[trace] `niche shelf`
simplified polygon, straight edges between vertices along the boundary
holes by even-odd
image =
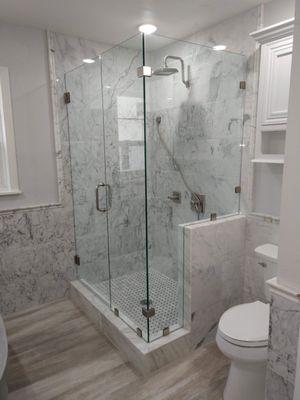
[[[255,154],[252,160],[254,167],[254,173],[253,212],[257,212],[266,214],[279,215],[281,186],[283,171],[284,160],[285,148],[285,140],[287,124],[290,78],[292,61],[294,18],[249,34],[259,43],[261,50],[260,75],[259,80],[257,125],[255,147]]]
[[[256,158],[251,160],[253,164],[254,163],[258,163],[275,164],[284,164],[284,159],[283,157],[281,158]]]

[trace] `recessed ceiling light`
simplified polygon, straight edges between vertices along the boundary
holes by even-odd
[[[227,46],[225,45],[215,45],[214,47],[213,45],[213,50],[219,51],[226,50]]]
[[[139,31],[145,34],[150,34],[154,33],[157,29],[158,28],[154,25],[150,24],[142,24],[144,25],[140,25],[138,29],[139,29]]]
[[[90,64],[95,62],[95,60],[93,59],[88,58],[81,60],[85,63]]]

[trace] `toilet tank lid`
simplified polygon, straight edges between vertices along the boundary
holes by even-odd
[[[262,257],[272,262],[277,262],[278,260],[278,246],[276,245],[267,243],[259,246],[255,248],[255,253],[261,257]]]
[[[270,308],[269,304],[267,304],[257,301],[256,302],[238,305],[231,308],[223,314],[219,322],[218,328],[221,333],[229,338],[239,341],[246,342],[264,342],[268,340],[269,324],[269,318]]]

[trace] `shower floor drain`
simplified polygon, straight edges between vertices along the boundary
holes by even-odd
[[[180,302],[181,293],[178,287],[178,282],[154,269],[149,268],[149,287],[151,299],[151,306],[155,308],[155,316],[149,319],[150,339],[161,336],[164,328],[170,327],[170,330],[177,329],[181,321]],[[147,320],[142,313],[143,302],[146,301],[146,276],[144,271],[140,271],[112,279],[111,282],[111,302],[112,308],[118,308],[120,317],[135,330],[139,328],[145,333],[147,330]],[[109,281],[102,281],[102,282],[90,284],[93,288],[104,301],[109,303]]]

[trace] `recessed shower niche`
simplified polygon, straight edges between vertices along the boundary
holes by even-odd
[[[212,213],[222,216],[239,212],[239,194],[235,189],[240,183],[244,99],[245,91],[240,86],[246,75],[246,60],[242,55],[213,49],[199,44],[175,40],[156,35],[138,35],[105,52],[92,63],[82,65],[65,75],[66,91],[70,93],[71,102],[67,104],[68,111],[77,258],[79,280],[73,286],[73,292],[90,303],[97,303],[108,324],[115,323],[114,327],[144,349],[157,349],[162,339],[164,344],[180,339],[189,332],[189,284],[184,266],[184,225],[209,218]]]

